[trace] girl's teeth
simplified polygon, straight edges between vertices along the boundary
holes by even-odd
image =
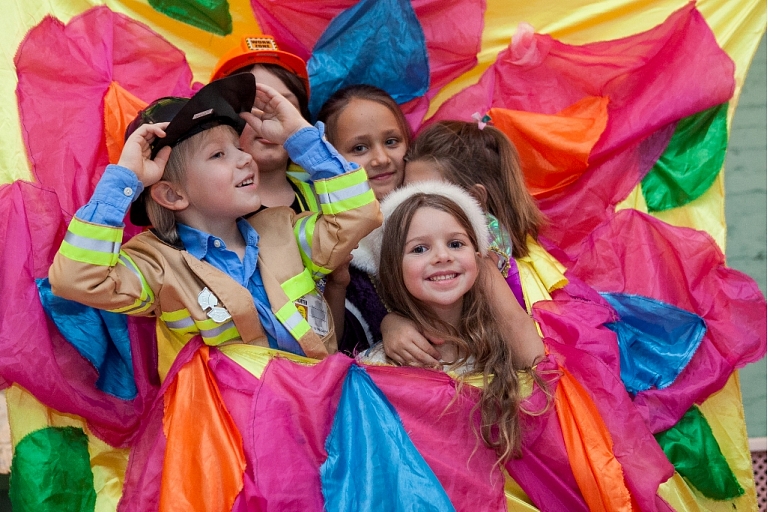
[[[456,277],[456,274],[451,274],[447,275],[435,276],[428,279],[431,281],[440,281],[445,280],[452,279]]]

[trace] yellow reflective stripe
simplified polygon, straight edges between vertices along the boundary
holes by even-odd
[[[302,182],[297,182],[296,185],[300,190],[310,212],[311,211],[316,212],[320,210],[319,204],[316,196],[310,184]]]
[[[302,272],[282,283],[281,287],[288,297],[290,301],[294,301],[310,292],[315,291],[315,282],[309,269],[305,268]]]
[[[314,188],[310,181],[311,178],[309,174],[299,166],[295,164],[290,164],[288,170],[288,180],[299,190],[301,197],[305,203],[308,211],[316,212],[320,210],[319,204],[317,198]]]
[[[325,195],[334,193],[350,187],[353,187],[362,183],[367,183],[367,176],[366,171],[362,168],[352,171],[330,178],[319,180],[315,182],[315,188],[322,201],[322,197]]]
[[[74,217],[70,223],[59,250],[62,255],[74,261],[102,267],[112,267],[117,260],[117,254],[120,250],[120,245],[123,239],[123,229],[84,222]]]
[[[240,338],[240,335],[231,319],[223,323],[218,323],[212,319],[194,320],[205,343],[209,345],[213,345]]]
[[[187,309],[183,309],[175,311],[164,312],[159,316],[169,330],[179,335],[193,335],[199,333],[207,345],[215,345],[236,339],[240,339],[240,335],[231,319],[223,323],[218,323],[212,319],[198,320],[193,319]]]
[[[193,334],[198,332],[198,328],[187,309],[176,310],[178,311],[167,312],[163,312],[160,316],[161,321],[163,321],[168,329],[180,334]]]
[[[104,252],[94,251],[80,248],[71,244],[65,239],[62,243],[59,249],[59,253],[71,260],[91,265],[108,267],[115,266],[117,259],[117,254]]]
[[[75,217],[70,223],[66,234],[59,251],[64,256],[74,261],[99,266],[112,266],[116,263],[122,240],[123,230],[119,228],[83,222]]]
[[[367,190],[354,196],[349,197],[345,199],[339,200],[329,203],[323,203],[321,198],[321,210],[324,215],[333,215],[358,208],[370,204],[375,200],[375,196],[373,192],[366,183]]]
[[[80,220],[74,216],[68,227],[68,231],[80,237],[101,241],[110,242],[120,244],[122,240],[123,232],[122,228],[89,223]]]
[[[298,220],[294,227],[294,233],[299,246],[300,253],[304,266],[309,269],[313,276],[317,279],[321,278],[330,273],[332,271],[314,263],[311,257],[312,253],[311,243],[314,230],[317,219],[317,214],[303,217]]]
[[[294,338],[298,340],[304,335],[312,329],[309,324],[299,312],[293,303],[294,302],[288,302],[276,312],[277,319],[284,325]]]
[[[112,312],[126,314],[137,314],[147,310],[154,304],[154,294],[137,266],[127,253],[120,251],[117,263],[125,266],[135,274],[141,283],[142,289],[139,298],[135,300],[133,304],[126,306],[110,310]]]
[[[368,183],[364,168],[331,178],[315,182],[315,187],[319,198],[322,214],[336,214],[360,207],[374,201],[375,197]]]

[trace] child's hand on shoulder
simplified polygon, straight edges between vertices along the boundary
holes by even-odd
[[[264,84],[257,83],[257,91],[254,106],[250,114],[246,112],[239,114],[255,131],[268,140],[274,143],[283,144],[289,137],[302,128],[311,126],[301,115],[299,111],[284,97],[274,89]]]
[[[165,129],[169,123],[145,124],[136,129],[127,139],[123,148],[118,164],[133,171],[144,187],[149,187],[161,179],[171,151],[171,147],[164,147],[159,151],[154,160],[151,157],[151,144],[156,138],[165,136]]]

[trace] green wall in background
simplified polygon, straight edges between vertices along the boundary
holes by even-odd
[[[766,39],[764,35],[749,70],[732,123],[725,165],[725,203],[727,227],[726,257],[727,265],[749,275],[756,280],[762,292],[766,294],[766,143],[767,139],[766,128],[767,121],[766,112]],[[766,437],[766,357],[744,368],[740,373],[748,433],[749,437]]]

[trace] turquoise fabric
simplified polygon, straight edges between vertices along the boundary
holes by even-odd
[[[702,318],[694,314],[671,305],[643,296],[618,293],[603,293],[601,294],[618,313],[620,320],[605,325],[617,334],[620,349],[621,377],[628,391],[633,394],[652,388],[662,389],[672,384],[681,371],[685,368],[701,343],[706,332],[706,326]]]
[[[363,0],[333,19],[315,45],[308,66],[311,87],[310,110],[315,117],[325,101],[337,90],[347,85],[364,84],[374,85],[385,90],[400,104],[423,95],[428,91],[430,72],[425,36],[410,2],[405,0]]]
[[[325,447],[329,456],[320,469],[322,488],[327,510],[378,510],[391,512],[410,511],[448,511],[454,508],[439,481],[409,438],[395,409],[371,379],[363,368],[352,364],[345,379],[337,411]]]
[[[126,315],[99,310],[71,301],[53,295],[49,282],[47,278],[37,280],[38,291],[44,310],[64,338],[77,349],[79,353],[95,367],[99,374],[96,384],[97,388],[119,398],[128,400],[137,397],[137,388],[135,383]]]

